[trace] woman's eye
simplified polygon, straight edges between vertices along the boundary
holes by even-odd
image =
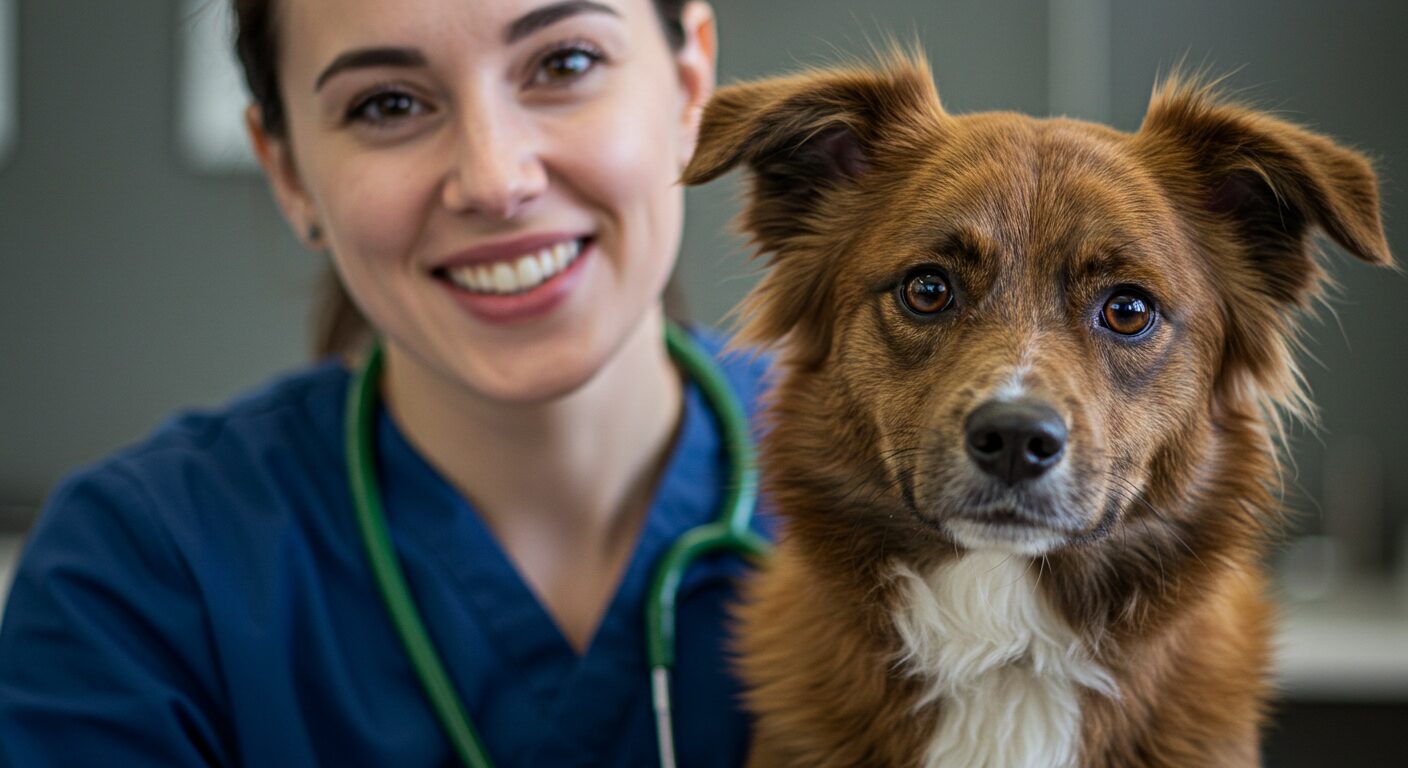
[[[571,46],[551,52],[541,59],[538,69],[534,74],[533,81],[537,84],[548,85],[565,84],[583,76],[598,64],[604,58],[598,52],[583,46]]]
[[[913,314],[923,316],[935,315],[949,308],[953,301],[953,292],[946,277],[937,272],[927,270],[913,273],[906,277],[899,287],[899,298],[904,307]]]
[[[1143,334],[1153,326],[1156,315],[1154,304],[1143,292],[1132,289],[1117,289],[1105,302],[1099,316],[1100,324],[1119,335],[1134,337]]]
[[[355,103],[348,113],[348,121],[361,121],[373,124],[385,124],[422,114],[428,109],[417,97],[403,91],[389,90],[375,93]]]

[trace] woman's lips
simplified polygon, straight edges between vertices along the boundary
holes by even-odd
[[[526,292],[566,270],[580,254],[582,243],[581,239],[568,239],[506,259],[442,268],[438,271],[457,286],[471,292],[502,295]]]
[[[461,307],[481,321],[496,324],[508,324],[530,320],[547,315],[567,299],[581,279],[584,269],[594,252],[594,240],[582,238],[542,246],[532,251],[496,261],[486,261],[436,269],[435,275]]]

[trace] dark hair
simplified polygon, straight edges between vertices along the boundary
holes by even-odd
[[[279,46],[276,0],[232,0],[237,33],[234,46],[253,100],[259,107],[263,129],[271,135],[284,137],[287,130],[286,116],[278,85],[278,54]],[[362,351],[370,336],[370,326],[348,294],[334,271],[329,268],[320,285],[315,309],[314,354],[319,358],[330,356],[352,357]],[[652,0],[667,43],[672,50],[678,50],[684,43],[682,12],[686,0]],[[664,293],[667,312],[674,317],[683,317],[682,294],[672,278]]]

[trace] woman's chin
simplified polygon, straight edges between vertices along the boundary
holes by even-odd
[[[596,339],[574,335],[544,340],[540,343],[506,350],[480,350],[463,354],[452,373],[455,384],[487,401],[514,406],[540,405],[567,398],[580,391],[598,377],[612,362],[612,348]]]

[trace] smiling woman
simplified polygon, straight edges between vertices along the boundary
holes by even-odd
[[[641,618],[652,568],[682,532],[713,518],[727,483],[722,431],[698,387],[681,376],[668,352],[661,295],[679,247],[684,201],[676,180],[693,152],[699,114],[714,85],[713,11],[706,3],[639,0],[403,0],[236,0],[239,54],[254,98],[245,118],[253,146],[285,219],[310,248],[327,253],[343,290],[381,349],[369,376],[370,473],[378,477],[390,543],[431,641],[445,652],[445,676],[498,765],[645,764],[656,754]],[[442,765],[455,758],[385,611],[355,523],[342,417],[351,374],[335,359],[285,378],[223,410],[187,416],[117,457],[73,476],[51,499],[23,558],[0,637],[0,752],[19,764],[48,764],[58,754],[81,763]],[[732,765],[741,761],[747,730],[723,653],[723,618],[741,563],[727,556],[701,563],[682,584],[677,603],[676,740],[687,765]],[[731,357],[720,363],[726,389],[751,406],[762,374],[759,362]],[[676,343],[717,353],[721,340],[699,334]]]
[[[278,85],[277,31],[269,0],[235,0],[240,29],[237,48],[266,131],[282,136],[286,131],[285,109]],[[370,330],[360,308],[348,295],[341,281],[335,278],[326,280],[319,310],[315,349],[319,355],[355,356],[365,349]],[[504,36],[515,41],[574,14],[590,11],[615,13],[611,5],[580,0],[548,4],[525,13]],[[319,78],[318,85],[336,69],[347,66],[371,66],[379,61],[386,66],[411,66],[424,60],[419,50],[384,48],[348,52],[341,61],[333,62]],[[651,0],[666,41],[671,50],[678,51],[685,43],[683,19],[684,0]],[[589,67],[595,62],[592,52],[582,51],[571,57],[558,58],[556,64],[567,66],[555,72],[559,77]],[[666,285],[665,305],[672,315],[679,316],[680,292],[674,283]],[[381,114],[381,109],[414,109],[412,102],[404,99],[398,102],[384,101],[373,107],[373,114]]]

